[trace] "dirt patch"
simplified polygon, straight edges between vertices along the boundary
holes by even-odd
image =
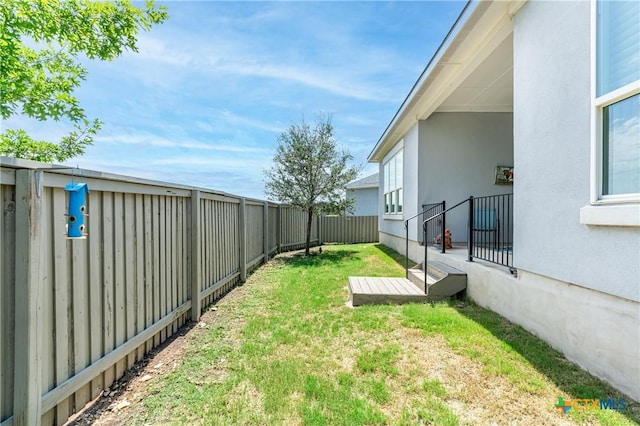
[[[67,425],[72,426],[103,425],[119,425],[132,423],[134,418],[141,417],[145,410],[143,403],[144,398],[149,386],[155,378],[164,376],[178,368],[185,354],[192,342],[206,332],[209,326],[221,321],[242,321],[231,311],[226,311],[223,307],[238,299],[244,298],[248,290],[243,286],[234,289],[225,295],[217,304],[210,308],[202,315],[199,323],[190,322],[186,324],[161,345],[154,349],[141,361],[137,363],[119,380],[103,391],[100,397],[92,404],[69,419]]]

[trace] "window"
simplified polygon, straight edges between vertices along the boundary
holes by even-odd
[[[592,135],[591,204],[580,209],[580,222],[587,225],[640,227],[640,53],[640,1],[620,1],[598,0],[592,4],[593,110]]]
[[[596,1],[596,83],[595,97],[596,119],[596,139],[599,157],[598,166],[598,184],[596,200],[607,200],[640,199],[640,1]]]
[[[403,193],[402,189],[403,177],[403,150],[401,149],[384,164],[384,192],[385,214],[401,214],[403,210]]]

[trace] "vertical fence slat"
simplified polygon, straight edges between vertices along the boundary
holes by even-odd
[[[102,222],[100,219],[102,216],[102,197],[100,193],[92,191],[89,196],[89,216],[87,221],[88,229],[91,233],[89,239],[89,256],[90,260],[89,265],[90,320],[91,333],[90,334],[90,350],[91,362],[95,362],[101,357],[103,353],[101,336],[103,331],[103,320],[102,311],[103,307],[102,292],[103,281],[102,276],[102,268],[103,264],[102,255]],[[96,398],[103,388],[103,384],[101,374],[92,381],[92,398]]]
[[[65,231],[65,222],[64,217],[58,217],[54,215],[50,219],[53,224],[53,255],[55,260],[54,265],[54,301],[56,342],[55,347],[55,361],[56,383],[58,385],[65,381],[69,376],[69,311],[68,266],[66,259],[67,241],[64,237]],[[53,212],[63,212],[65,208],[64,192],[60,191],[52,191],[53,195],[51,200]],[[58,425],[65,422],[70,413],[69,401],[65,399],[56,408],[56,415]]]
[[[41,377],[43,391],[56,387],[55,350],[56,345],[55,332],[55,290],[54,261],[51,255],[54,237],[52,220],[42,220],[40,254],[43,283],[43,296],[40,302],[40,306],[42,310],[42,320],[40,324],[42,328]],[[52,210],[52,188],[43,188],[42,193],[43,219],[50,219],[56,216]],[[56,416],[56,410],[52,409],[43,414],[42,419],[43,424],[55,424]],[[62,424],[64,420],[58,418],[58,424]],[[59,218],[64,222],[64,215]],[[64,239],[62,234],[57,237]]]
[[[116,348],[126,341],[126,297],[125,242],[126,238],[124,224],[125,217],[123,195],[122,193],[115,193],[113,206],[114,210],[114,293],[115,326],[114,330]],[[125,361],[121,359],[116,365],[116,379],[120,378],[125,370]]]
[[[125,258],[125,303],[126,325],[126,340],[131,339],[136,333],[135,327],[136,315],[136,285],[135,281],[136,263],[135,240],[136,231],[135,228],[135,202],[134,195],[127,192],[124,196],[124,205],[123,210],[124,214],[125,246],[124,254]],[[130,353],[127,358],[127,368],[132,367],[135,362],[135,353]]]
[[[246,200],[243,198],[241,198],[239,208],[239,219],[238,223],[239,227],[238,234],[239,232],[239,256],[240,278],[241,282],[245,282],[247,277],[247,262],[246,239]]]
[[[89,329],[88,308],[89,302],[88,295],[88,291],[86,259],[87,247],[86,240],[71,240],[72,262],[72,293],[73,319],[72,323],[73,337],[73,352],[74,374],[76,374],[84,369],[89,363],[89,353],[88,349],[89,339]],[[76,411],[79,411],[86,403],[90,401],[90,386],[88,383],[75,393],[75,403]]]
[[[135,196],[135,289],[135,334],[141,333],[145,327],[145,300],[144,277],[145,270],[144,251],[145,244],[144,239],[144,221],[143,196],[137,193]],[[143,358],[145,350],[144,343],[138,348],[137,359],[140,360]]]
[[[168,221],[169,227],[169,242],[168,246],[169,252],[169,260],[166,265],[169,269],[169,279],[170,283],[169,292],[169,307],[168,311],[171,311],[177,307],[177,295],[176,272],[177,268],[176,257],[176,231],[175,227],[176,221],[176,201],[175,197],[169,197]],[[174,321],[171,327],[172,335],[177,329],[177,321]]]
[[[201,309],[200,305],[201,273],[200,263],[201,249],[200,239],[202,234],[200,226],[200,191],[194,189],[191,193],[191,236],[190,234],[192,248],[190,261],[191,269],[191,284],[190,288],[191,298],[191,317],[192,321],[199,321]]]
[[[154,271],[153,262],[154,258],[153,245],[153,220],[152,197],[149,195],[143,195],[144,222],[144,280],[145,302],[145,329],[151,326],[153,323],[154,302],[153,295],[153,275]],[[151,350],[153,341],[148,341],[146,347],[147,351]]]
[[[110,192],[103,192],[103,251],[103,299],[104,303],[103,310],[103,340],[104,354],[111,352],[114,348],[115,340],[114,325],[115,327],[114,317],[115,313],[114,294],[114,269],[113,265],[114,257],[114,238],[113,215],[113,194]],[[114,378],[114,368],[110,367],[104,373],[104,386],[109,387],[113,382]]]
[[[1,343],[0,348],[0,422],[13,414],[13,407],[14,379],[13,375],[14,355],[14,336],[15,326],[14,322],[15,300],[15,248],[16,234],[15,211],[15,185],[0,185],[3,213],[0,217],[1,228],[0,251],[0,338]]]

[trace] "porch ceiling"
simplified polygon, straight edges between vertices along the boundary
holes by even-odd
[[[427,119],[433,112],[513,112],[513,44],[512,39],[513,17],[526,1],[520,0],[492,1],[470,0],[453,28],[423,72],[369,155],[368,160],[372,162],[380,162],[389,151],[418,121]]]
[[[510,34],[441,104],[435,112],[513,112],[513,38]]]

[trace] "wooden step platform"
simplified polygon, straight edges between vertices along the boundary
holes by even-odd
[[[349,277],[349,289],[350,301],[353,306],[372,304],[392,304],[415,303],[423,303],[427,301],[427,295],[406,278],[368,277]]]

